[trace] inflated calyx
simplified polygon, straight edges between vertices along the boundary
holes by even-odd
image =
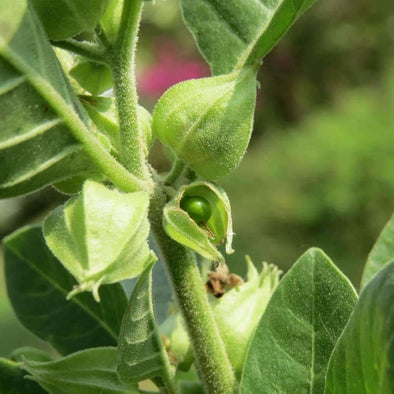
[[[232,228],[231,210],[229,200],[223,189],[212,183],[204,181],[198,181],[182,187],[175,196],[165,207],[164,212],[163,223],[164,229],[169,236],[176,241],[188,247],[202,256],[212,261],[219,262],[224,262],[224,258],[216,246],[226,241],[226,254],[234,253],[231,246],[233,233]]]
[[[99,301],[98,290],[100,285],[114,283],[139,275],[149,263],[156,259],[155,255],[150,251],[147,240],[149,229],[149,223],[147,217],[149,198],[146,192],[121,193],[114,189],[110,189],[99,183],[90,180],[85,182],[81,193],[76,197],[71,199],[63,206],[57,208],[49,215],[44,224],[44,237],[50,249],[63,265],[75,278],[79,285],[69,293],[69,297],[84,291],[92,291],[95,298]]]
[[[178,84],[169,89],[158,102],[153,114],[153,131],[161,141],[172,149],[178,158],[189,165],[198,175],[209,180],[213,180],[229,173],[237,166],[244,155],[249,142],[252,130],[256,93],[256,67],[250,66],[229,74],[213,77],[186,81]]]

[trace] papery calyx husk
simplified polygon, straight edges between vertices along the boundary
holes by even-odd
[[[226,348],[227,353],[236,375],[237,379],[240,379],[248,347],[256,327],[271,297],[279,282],[281,272],[275,265],[263,263],[260,274],[247,256],[248,273],[246,281],[228,291],[220,298],[210,296],[209,300],[211,305],[215,320]],[[167,346],[169,354],[173,353],[183,369],[190,367],[191,360],[190,356],[191,346],[188,341],[182,318],[179,312],[173,312],[161,326],[161,331],[169,341]]]
[[[181,244],[188,247],[209,260],[222,263],[224,262],[224,258],[216,246],[226,241],[226,253],[230,254],[234,252],[231,245],[233,235],[230,203],[226,194],[222,188],[212,183],[205,181],[197,181],[188,185],[182,186],[171,201],[164,207],[163,222],[164,229],[169,236],[176,241]],[[186,211],[181,208],[182,199],[186,197],[202,197],[209,203],[211,210],[211,215],[205,223],[198,224]]]
[[[147,217],[149,198],[146,192],[123,193],[88,179],[84,185],[81,193],[53,211],[46,219],[44,225],[44,236],[47,243],[52,252],[75,278],[79,284],[76,288],[69,293],[69,297],[83,291],[92,291],[95,298],[99,300],[98,289],[100,285],[113,283],[139,275],[150,262],[157,258],[149,248],[147,240],[149,229],[149,223]]]
[[[200,176],[209,180],[214,180],[231,172],[239,163],[246,151],[252,131],[257,85],[256,80],[257,66],[249,66],[229,74],[206,78],[185,81],[173,86],[161,97],[153,113],[153,131],[160,141],[171,148],[180,160],[186,163]]]
[[[247,280],[241,285],[227,292],[220,298],[216,298],[212,300],[212,307],[215,318],[223,340],[231,363],[235,371],[237,377],[240,378],[249,342],[256,327],[275,289],[279,282],[279,278],[282,272],[273,264],[262,263],[262,268],[259,274],[249,257],[247,257],[248,272],[247,273]]]

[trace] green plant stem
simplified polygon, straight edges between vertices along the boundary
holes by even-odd
[[[51,41],[51,44],[56,47],[68,50],[73,52],[76,54],[81,55],[97,63],[103,64],[107,64],[106,54],[104,49],[99,45],[86,42],[81,42],[74,39],[65,39],[67,40],[55,41]]]
[[[167,185],[171,185],[178,179],[185,167],[185,165],[182,161],[177,159],[174,163],[169,174],[168,175],[165,180],[165,184]]]
[[[151,202],[150,217],[152,231],[160,252],[160,256],[167,270],[194,349],[198,372],[207,393],[212,394],[225,394],[232,393],[234,389],[234,375],[208,301],[207,293],[201,278],[194,255],[191,251],[177,243],[167,236],[162,227],[162,213],[166,201],[161,191],[157,188]]]
[[[148,189],[149,185],[127,171],[103,146],[74,110],[70,110],[70,106],[52,85],[35,70],[29,64],[26,60],[20,57],[13,52],[5,48],[2,53],[10,63],[25,76],[38,92],[51,106],[56,113],[61,116],[70,131],[74,136],[83,146],[86,152],[92,160],[115,185],[126,192],[132,192],[140,190]]]
[[[146,141],[141,134],[143,130],[139,129],[137,111],[138,99],[136,87],[135,70],[135,52],[138,35],[138,29],[142,11],[142,0],[124,0],[122,15],[117,39],[111,51],[111,67],[113,78],[115,95],[119,117],[120,137],[121,141],[120,152],[121,160],[127,169],[136,176],[146,180],[150,179],[150,173],[146,162],[144,145]]]

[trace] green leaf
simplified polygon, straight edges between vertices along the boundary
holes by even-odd
[[[228,255],[234,252],[231,245],[233,236],[231,210],[229,200],[226,194],[222,188],[212,183],[203,181],[197,181],[185,186],[181,187],[172,200],[165,206],[163,216],[163,227],[167,234],[173,239],[179,243],[186,246],[208,259],[213,261],[224,262],[224,258],[215,246],[226,240],[226,251]],[[202,223],[198,223],[191,217],[192,213],[182,207],[182,202],[189,197],[203,199],[210,208],[210,216]]]
[[[173,372],[171,369],[168,358],[160,338],[153,307],[152,294],[152,265],[149,265],[141,275],[138,280],[129,301],[128,307],[123,319],[119,337],[118,372],[119,377],[122,382],[137,382],[148,378],[159,377],[163,378],[167,385],[173,386]]]
[[[51,394],[115,394],[126,393],[130,394],[139,393],[135,384],[121,384],[116,374],[117,360],[117,348],[113,347],[105,347],[103,348],[89,349],[78,352],[58,360],[51,362],[38,362],[27,360],[25,363],[24,368],[32,375],[32,379],[36,381]]]
[[[18,318],[22,324],[40,338],[48,342],[62,354],[67,354],[89,347],[116,345],[122,317],[128,301],[120,284],[104,286],[100,289],[101,304],[96,303],[90,294],[81,294],[66,302],[67,293],[76,283],[72,277],[51,253],[44,240],[41,227],[33,226],[21,229],[6,238],[4,242],[5,252],[5,271],[8,293],[11,303]]]
[[[335,348],[330,360],[326,382],[325,393],[346,394],[365,394],[369,393],[392,394],[394,390],[394,270],[394,261],[384,267],[366,286],[362,292],[348,323]]]
[[[59,180],[78,174],[90,174],[95,171],[87,156],[82,150],[82,146],[70,132],[70,125],[78,123],[78,127],[86,127],[88,119],[66,79],[55,55],[47,40],[38,20],[25,0],[3,0],[0,15],[0,115],[2,127],[0,135],[0,199],[29,192]]]
[[[153,131],[162,142],[170,147],[182,161],[186,163],[199,175],[207,179],[212,180],[230,173],[238,165],[244,154],[248,145],[252,130],[256,93],[256,68],[250,67],[222,76],[184,81],[170,88],[161,98],[155,108],[153,115]]]
[[[21,368],[20,364],[13,361],[2,358],[0,358],[0,394],[44,394],[47,392],[41,388],[37,383],[25,378],[26,372]]]
[[[276,392],[295,393],[322,393],[324,389],[324,382],[329,358],[337,340],[347,322],[357,298],[355,291],[347,279],[321,250],[313,248],[307,251],[281,280],[268,305],[258,325],[249,349],[241,382],[241,393],[255,393],[258,386],[259,394]]]
[[[94,95],[98,95],[110,89],[113,85],[111,72],[107,65],[100,64],[96,63],[82,58],[77,62],[69,72],[72,77],[78,82],[81,87],[89,92]]]
[[[186,24],[191,31],[198,45],[201,52],[209,64],[214,75],[224,74],[240,68],[246,64],[251,64],[261,59],[272,49],[291,26],[316,0],[228,0],[224,1],[216,0],[181,0],[183,15]]]
[[[367,284],[383,267],[394,259],[394,214],[383,229],[376,242],[368,257],[363,273],[361,283],[361,291]]]
[[[121,193],[96,182],[89,180],[84,183],[82,193],[56,209],[46,218],[44,225],[44,237],[50,249],[63,265],[76,279],[79,285],[70,292],[68,298],[80,292],[87,291],[92,291],[95,298],[99,302],[98,289],[100,285],[114,283],[139,275],[155,256],[150,250],[147,240],[149,229],[149,223],[147,217],[149,198],[147,192]]]
[[[30,0],[44,26],[49,38],[55,40],[65,39],[76,35],[84,30],[90,30],[94,29],[107,8],[109,0]]]

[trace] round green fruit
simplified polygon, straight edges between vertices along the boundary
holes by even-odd
[[[210,204],[206,198],[198,196],[185,196],[181,201],[180,206],[184,211],[188,213],[191,218],[198,224],[202,224],[207,222],[211,216],[212,212]]]

